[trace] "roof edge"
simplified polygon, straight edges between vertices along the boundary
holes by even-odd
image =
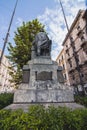
[[[66,41],[72,30],[80,16],[83,10],[80,9],[77,14],[70,28],[68,33],[67,33],[62,45],[64,45]]]

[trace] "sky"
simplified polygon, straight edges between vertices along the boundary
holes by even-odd
[[[65,37],[67,33],[67,29],[66,28],[64,19],[60,4],[59,5],[59,0],[18,0],[18,3],[15,14],[12,24],[9,37],[7,41],[12,43],[12,45],[15,45],[13,38],[14,38],[14,33],[17,29],[17,27],[19,27],[22,25],[23,21],[26,22],[34,20],[34,19],[38,18],[41,23],[45,25],[46,32],[47,32],[49,37],[52,41],[52,49],[51,53],[53,61],[54,59],[55,61],[59,53],[63,47],[62,46],[62,42],[63,42]],[[16,0],[0,0],[0,49],[2,49],[5,37],[6,37],[6,35],[9,24]],[[69,27],[70,27],[73,21],[79,10],[80,9],[86,9],[86,7],[85,0],[61,0],[61,1],[63,5],[67,21]],[[6,46],[4,55],[8,55],[9,54],[7,50],[7,46]]]

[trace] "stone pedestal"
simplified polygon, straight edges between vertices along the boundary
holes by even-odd
[[[68,86],[65,86],[63,83],[64,81],[62,73],[62,68],[58,66],[56,62],[52,61],[50,57],[44,56],[46,57],[39,57],[35,58],[28,62],[28,64],[23,67],[24,76],[23,77],[23,83],[19,87],[19,89],[15,92],[14,97],[14,103],[49,103],[56,102],[54,103],[63,102],[72,102],[74,101],[73,94],[73,88]]]

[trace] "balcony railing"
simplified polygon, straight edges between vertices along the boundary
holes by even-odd
[[[84,39],[81,45],[81,46],[83,49],[83,51],[87,53],[87,39]]]
[[[70,74],[74,72],[73,69],[71,71],[70,69],[68,73]]]
[[[71,57],[69,57],[67,58],[68,62],[71,60]]]
[[[74,72],[75,68],[75,67],[71,68],[70,68],[68,72],[69,74]]]
[[[84,47],[85,46],[87,50],[87,39],[84,39],[82,42],[81,47]]]
[[[82,29],[80,28],[77,33],[77,34],[79,37],[82,33]]]
[[[70,52],[69,51],[69,48],[66,48],[66,53]]]
[[[84,62],[84,64],[87,64],[87,58]]]

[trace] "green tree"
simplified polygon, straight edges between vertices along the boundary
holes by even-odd
[[[23,21],[23,25],[17,28],[17,32],[16,30],[14,38],[15,46],[12,45],[12,43],[9,43],[8,46],[9,56],[7,56],[11,62],[12,63],[12,67],[16,68],[15,74],[11,67],[9,68],[10,70],[10,74],[12,77],[12,78],[11,82],[15,82],[15,85],[19,84],[21,82],[22,78],[22,69],[23,65],[27,63],[29,59],[30,61],[31,57],[31,52],[32,42],[34,39],[35,35],[39,32],[41,28],[44,30],[44,25],[41,24],[38,20],[39,19],[35,19],[35,20],[30,21],[26,23],[24,22]]]

